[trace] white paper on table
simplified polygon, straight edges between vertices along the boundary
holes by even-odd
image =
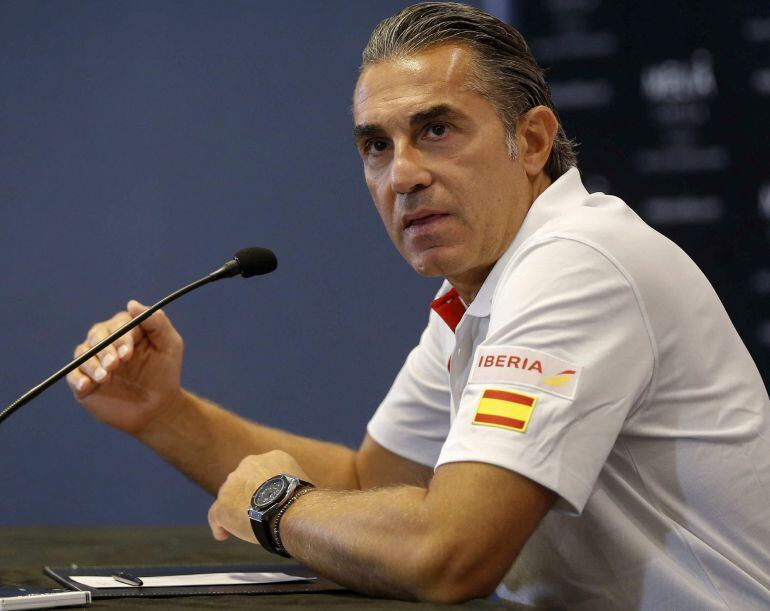
[[[143,587],[174,587],[197,586],[233,585],[276,583],[314,580],[316,577],[304,577],[278,572],[231,572],[229,573],[216,573],[181,575],[151,576],[135,575],[143,581]],[[140,587],[122,583],[109,576],[70,576],[70,579],[88,587],[101,589],[114,588]]]

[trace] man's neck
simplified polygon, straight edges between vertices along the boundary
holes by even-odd
[[[506,246],[492,264],[467,271],[460,276],[446,277],[467,307],[472,303],[492,269],[499,259],[507,250],[519,231],[534,202],[553,182],[542,172],[531,180],[530,185],[531,190],[530,197],[530,204],[519,222],[511,239]]]
[[[494,262],[492,265],[479,269],[467,271],[463,276],[448,278],[449,281],[467,307],[475,298],[481,287],[494,266]]]

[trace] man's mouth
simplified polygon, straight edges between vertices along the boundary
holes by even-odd
[[[448,214],[444,213],[426,210],[404,216],[402,220],[402,226],[404,230],[425,226],[449,216]]]

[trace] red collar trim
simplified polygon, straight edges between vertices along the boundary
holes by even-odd
[[[449,327],[453,333],[465,313],[466,308],[459,296],[458,292],[454,288],[432,302],[431,307],[443,320]]]

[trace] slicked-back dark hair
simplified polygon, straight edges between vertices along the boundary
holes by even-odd
[[[556,113],[549,88],[542,71],[521,34],[513,27],[479,9],[464,4],[445,2],[426,2],[409,6],[395,15],[380,22],[373,31],[362,55],[361,71],[374,64],[394,58],[413,56],[433,46],[449,42],[465,44],[475,52],[475,60],[469,85],[493,105],[506,129],[509,154],[514,157],[518,154],[515,138],[517,119],[535,106],[544,105]],[[553,181],[577,163],[574,143],[567,138],[560,121],[551,152],[544,171]]]

